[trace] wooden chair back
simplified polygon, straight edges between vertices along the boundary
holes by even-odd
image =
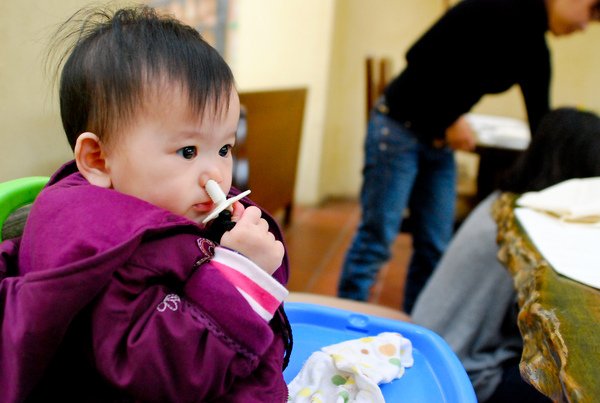
[[[368,121],[371,111],[380,95],[382,94],[387,84],[391,78],[391,59],[386,57],[378,59],[370,56],[365,59],[366,87],[366,116]]]

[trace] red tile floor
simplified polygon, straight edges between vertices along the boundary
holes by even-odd
[[[355,200],[330,200],[317,207],[309,207],[295,206],[292,213],[291,223],[284,229],[290,259],[291,275],[288,287],[290,291],[320,294],[335,297],[338,278],[346,251],[353,237],[360,215],[360,208]],[[370,302],[396,309],[401,307],[406,269],[411,252],[411,236],[401,232],[393,247],[393,258],[381,271],[371,293]]]

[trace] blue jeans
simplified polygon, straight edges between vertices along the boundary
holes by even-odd
[[[390,118],[376,108],[369,122],[365,147],[365,163],[361,193],[362,216],[360,225],[346,256],[338,289],[339,297],[364,301],[368,299],[370,289],[380,268],[389,260],[391,246],[398,234],[405,209],[409,206],[413,229],[413,253],[409,267],[405,290],[404,311],[409,314],[418,295],[438,262],[452,235],[456,195],[455,186],[455,165],[453,151],[446,147],[438,148],[419,142],[414,134],[402,124]]]

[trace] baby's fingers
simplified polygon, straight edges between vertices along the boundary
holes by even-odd
[[[233,211],[232,212],[232,221],[237,222],[241,218],[244,213],[245,209],[242,203],[238,201],[236,201],[232,206]]]
[[[258,224],[260,221],[262,213],[258,207],[254,206],[249,206],[243,211],[241,216],[238,220],[238,223],[243,224]]]

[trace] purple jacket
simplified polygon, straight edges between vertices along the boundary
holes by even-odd
[[[70,162],[57,173],[35,202],[21,239],[5,241],[0,246],[0,401],[10,402],[28,400],[62,401],[257,402],[287,402],[287,390],[282,373],[285,344],[290,336],[282,305],[269,324],[257,315],[239,292],[211,263],[214,245],[193,222],[135,198],[89,184]],[[284,285],[288,278],[288,255],[273,277]],[[273,219],[265,213],[275,237],[282,239],[281,232]]]

